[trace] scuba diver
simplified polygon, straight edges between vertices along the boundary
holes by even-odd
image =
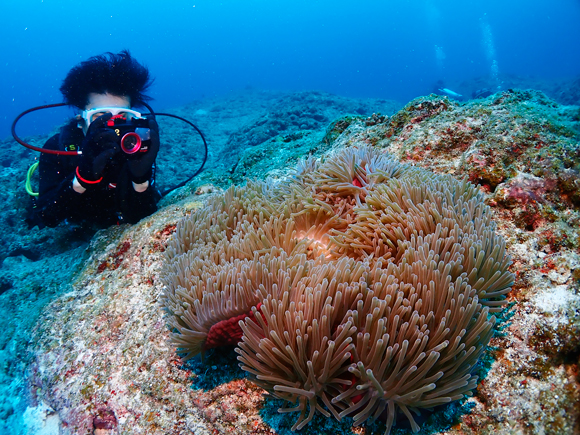
[[[475,99],[480,99],[485,98],[493,94],[493,90],[486,88],[481,88],[483,89],[478,89],[473,91],[472,94],[472,98]]]
[[[433,94],[446,96],[460,101],[463,99],[463,95],[460,94],[452,90],[445,87],[443,80],[438,80],[434,85],[432,92]]]
[[[158,125],[153,114],[143,117],[133,107],[147,106],[146,101],[151,99],[143,93],[153,84],[148,69],[133,59],[127,50],[117,54],[109,53],[92,57],[71,69],[64,80],[60,89],[67,105],[79,108],[82,112],[61,128],[60,132],[46,142],[39,160],[39,194],[28,220],[29,226],[54,227],[66,220],[71,222],[86,221],[102,226],[118,223],[135,223],[157,210],[157,203],[161,196],[154,185],[155,162],[160,145]]]

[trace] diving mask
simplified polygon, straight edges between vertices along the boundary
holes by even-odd
[[[82,119],[85,120],[84,129],[87,129],[89,125],[99,117],[107,113],[111,113],[115,118],[122,118],[128,121],[134,118],[141,118],[141,113],[131,109],[119,107],[100,107],[82,111],[81,114]]]

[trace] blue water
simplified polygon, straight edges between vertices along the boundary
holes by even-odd
[[[2,0],[0,7],[0,39],[2,58],[0,65],[0,139],[8,137],[13,117],[32,106],[61,101],[59,87],[63,78],[71,67],[93,55],[128,48],[138,60],[148,66],[156,80],[151,92],[157,111],[178,106],[194,100],[248,87],[276,90],[320,90],[346,96],[390,98],[404,102],[432,91],[436,80],[452,81],[492,75],[511,74],[548,78],[580,76],[579,43],[580,37],[580,2],[576,0],[503,0],[391,1],[299,0],[287,1],[265,0],[225,1],[193,0],[104,2],[69,0]],[[61,109],[30,115],[18,127],[23,136],[44,133],[71,114],[70,110]]]

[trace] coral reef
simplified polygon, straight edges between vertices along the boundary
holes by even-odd
[[[452,89],[463,95],[463,98],[482,98],[477,95],[481,90],[486,91],[482,95],[487,95],[511,89],[533,89],[541,92],[559,104],[580,106],[580,77],[558,78],[552,78],[552,79],[528,76],[524,76],[511,74],[500,74],[497,76],[483,76],[467,79],[469,80],[453,80],[445,83],[445,87]],[[426,89],[425,93],[432,92]]]
[[[352,99],[321,92],[306,92],[286,93],[248,90],[219,98],[196,102],[184,107],[171,111],[192,120],[200,127],[211,145],[205,173],[196,178],[205,182],[210,182],[224,187],[244,182],[248,178],[261,177],[274,166],[286,168],[308,153],[325,151],[324,143],[320,143],[328,122],[346,114],[362,117],[378,112],[391,115],[403,105],[392,100],[374,99]],[[187,124],[170,118],[160,118],[161,134],[167,138],[158,159],[158,180],[161,191],[185,179],[184,174],[192,174],[199,167],[202,142]]]
[[[513,280],[503,240],[494,233],[489,211],[480,192],[473,185],[395,162],[390,157],[367,147],[344,149],[320,162],[310,158],[300,163],[297,172],[289,181],[248,183],[245,187],[233,188],[209,201],[207,206],[179,223],[165,253],[168,264],[161,276],[167,287],[160,302],[168,309],[172,342],[187,359],[216,345],[213,330],[230,319],[238,320],[243,331],[237,350],[243,368],[254,382],[295,407],[283,407],[282,412],[300,411],[300,415],[292,429],[302,429],[318,411],[329,417],[354,416],[355,425],[386,412],[388,434],[399,411],[410,420],[414,432],[420,430],[411,413],[470,396],[476,385],[475,365],[490,339],[494,320],[487,312],[499,310]]]
[[[4,158],[0,172],[5,207],[2,213],[4,244],[0,249],[3,262],[0,302],[4,310],[0,322],[5,333],[0,354],[0,433],[29,435],[51,430],[62,435],[93,435],[96,426],[115,421],[117,434],[206,435],[220,433],[290,435],[291,417],[276,412],[285,402],[269,398],[260,387],[240,376],[234,352],[222,352],[230,358],[223,364],[221,349],[207,351],[205,362],[191,361],[183,366],[169,345],[163,312],[158,303],[163,288],[160,278],[164,248],[179,219],[206,205],[208,191],[218,192],[245,175],[260,179],[270,173],[273,185],[284,179],[300,154],[322,156],[323,150],[365,145],[388,151],[399,161],[437,173],[470,178],[477,185],[511,257],[515,282],[506,300],[509,308],[499,314],[488,349],[482,354],[476,374],[481,379],[473,396],[437,409],[429,418],[413,416],[424,433],[455,435],[510,434],[574,434],[580,431],[580,294],[580,209],[574,195],[575,178],[580,169],[578,107],[563,107],[535,91],[513,91],[462,104],[434,96],[416,99],[396,114],[343,114],[317,131],[283,133],[251,148],[238,150],[232,166],[215,164],[191,183],[165,198],[158,213],[134,226],[122,226],[80,235],[69,226],[28,232],[22,222],[26,197],[23,190],[16,190],[28,163],[14,143],[3,142],[3,146],[14,159]],[[255,124],[279,96],[251,94],[197,102],[176,111],[200,125],[214,147],[223,147],[234,132]],[[353,418],[346,417],[340,423],[317,412],[313,420],[299,431],[303,435],[326,433],[367,435],[384,431],[384,422],[353,427]],[[190,144],[178,140],[162,152],[177,156],[191,152]],[[410,429],[394,427],[392,434],[408,433]],[[397,418],[397,426],[405,423],[404,416]],[[168,167],[162,178],[170,175],[172,168]],[[169,136],[175,126],[167,124]]]

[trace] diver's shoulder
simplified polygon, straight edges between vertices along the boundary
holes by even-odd
[[[43,149],[57,150],[59,149],[60,139],[60,133],[57,133],[48,139],[45,143],[43,147]]]
[[[81,128],[78,127],[78,121],[74,118],[60,128],[59,133],[52,136],[47,140],[43,148],[53,150],[68,150],[73,145],[78,146],[82,142],[84,135]]]

